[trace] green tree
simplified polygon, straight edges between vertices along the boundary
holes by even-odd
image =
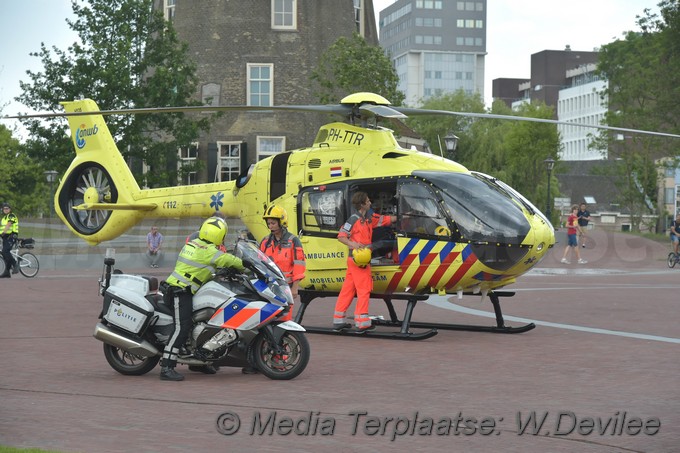
[[[341,37],[322,54],[318,64],[309,78],[318,85],[317,95],[321,103],[325,104],[338,102],[344,97],[354,92],[370,92],[378,94],[389,100],[391,104],[397,106],[401,105],[404,99],[404,94],[397,89],[399,79],[392,63],[389,58],[380,47],[369,45],[361,35],[354,33],[351,38]]]
[[[440,116],[427,115],[423,116],[413,116],[406,121],[408,125],[416,131],[429,145],[434,154],[442,154],[446,157],[463,163],[466,159],[470,146],[470,131],[474,120],[466,116]],[[484,102],[479,94],[466,94],[462,89],[454,92],[443,93],[427,99],[421,107],[425,109],[466,112],[481,113],[485,112]],[[445,148],[443,140],[448,133],[452,133],[459,137],[458,145],[454,154],[448,154]]]
[[[547,187],[547,173],[544,162],[549,156],[558,161],[558,152],[560,148],[560,139],[556,125],[523,121],[511,122],[508,133],[504,139],[502,155],[507,178],[506,182],[524,195],[536,205],[541,207],[546,206]],[[553,108],[543,104],[533,104],[525,103],[515,113],[520,116],[534,118],[553,119]],[[551,184],[551,197],[557,196],[559,192],[556,178]]]
[[[602,47],[599,54],[598,69],[601,76],[609,81],[605,94],[610,108],[604,121],[609,125],[629,128],[676,133],[680,132],[680,105],[677,101],[680,97],[680,3],[676,0],[665,0],[659,3],[660,14],[652,14],[647,8],[638,19],[639,32],[626,32],[623,39],[612,42]],[[659,175],[656,162],[663,157],[678,158],[678,140],[640,135],[601,132],[597,144],[608,148],[610,158],[617,162],[608,169],[609,173],[616,176],[617,185],[621,193],[621,203],[632,216],[632,229],[638,230],[644,213],[657,204],[657,190]],[[658,228],[663,228],[663,218],[659,218]]]
[[[47,211],[51,197],[44,195],[50,193],[45,184],[41,167],[30,159],[24,152],[18,140],[12,137],[11,131],[5,126],[0,124],[0,202],[9,202],[16,213],[20,215],[33,215]]]
[[[197,81],[194,66],[187,54],[187,45],[179,41],[171,24],[165,21],[161,12],[152,8],[154,0],[94,0],[84,3],[73,0],[72,5],[76,20],[67,22],[81,39],[64,50],[42,44],[40,51],[30,55],[40,58],[45,69],[41,72],[26,71],[31,81],[21,83],[22,93],[16,100],[38,111],[59,110],[59,101],[88,97],[95,100],[101,109],[113,110],[135,107],[152,107],[190,105],[191,96],[195,94]],[[113,115],[107,117],[107,123],[119,148],[126,158],[147,163],[152,169],[145,175],[135,174],[140,183],[151,186],[171,184],[177,182],[176,161],[177,149],[194,141],[201,129],[208,129],[208,119],[194,121],[179,113],[156,115]],[[73,147],[67,133],[67,123],[62,119],[27,121],[31,138],[26,144],[29,155],[42,161],[50,169],[65,170],[73,155]]]

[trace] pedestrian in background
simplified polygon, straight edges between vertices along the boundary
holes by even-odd
[[[566,264],[570,264],[570,262],[567,258],[567,256],[572,249],[580,265],[588,262],[581,258],[578,246],[577,235],[581,230],[581,228],[578,223],[578,216],[579,206],[573,205],[571,209],[571,213],[567,220],[567,237],[568,241],[562,258],[560,263]]]
[[[161,257],[161,247],[163,243],[163,236],[158,230],[158,226],[152,226],[150,231],[147,235],[147,247],[146,256],[150,264],[150,268],[158,268]]]
[[[581,202],[577,216],[578,218],[578,222],[581,231],[580,236],[580,240],[582,248],[585,248],[586,231],[589,221],[591,220],[590,213],[586,208],[586,204]]]

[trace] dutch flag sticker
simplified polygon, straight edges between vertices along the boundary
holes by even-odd
[[[330,176],[333,177],[337,177],[342,176],[342,167],[331,167],[330,170]]]

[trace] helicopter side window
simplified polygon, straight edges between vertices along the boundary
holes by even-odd
[[[353,194],[357,191],[361,191],[366,192],[371,202],[371,209],[377,214],[387,216],[396,216],[397,210],[396,185],[395,181],[385,180],[377,184],[373,182],[352,187],[351,192]],[[388,263],[394,263],[389,257],[396,250],[396,236],[394,230],[394,225],[388,226],[377,227],[373,229],[372,240],[372,254],[373,258],[388,258]]]
[[[404,184],[400,187],[399,220],[400,231],[408,235],[443,235],[448,235],[448,231],[446,219],[442,215],[433,194],[422,184],[414,180]]]
[[[309,232],[316,232],[329,231],[336,235],[345,219],[346,215],[344,211],[344,195],[342,190],[326,190],[324,191],[309,191],[301,194],[301,199],[302,225],[304,231]]]

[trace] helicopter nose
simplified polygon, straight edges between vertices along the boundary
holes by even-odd
[[[531,267],[540,261],[555,244],[555,234],[554,229],[551,224],[539,216],[534,216],[532,223],[533,242],[532,255],[536,258],[535,263],[532,263]]]

